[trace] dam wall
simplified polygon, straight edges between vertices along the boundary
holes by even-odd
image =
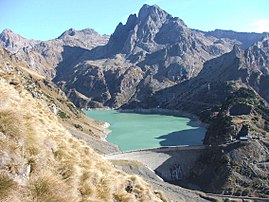
[[[205,152],[207,147],[203,145],[198,146],[184,146],[164,147],[149,149],[128,152],[108,155],[104,157],[109,160],[134,160],[142,163],[151,169],[155,171],[156,174],[166,181],[173,181],[173,182],[182,180],[188,176],[189,176],[191,170],[201,155]]]

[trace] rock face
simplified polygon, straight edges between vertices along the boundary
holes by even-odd
[[[233,89],[237,88],[238,85],[246,85],[252,88],[268,102],[269,101],[268,92],[268,88],[266,85],[268,78],[268,74],[269,50],[267,45],[269,40],[269,38],[266,38],[243,51],[239,46],[235,45],[232,51],[221,56],[206,62],[202,70],[197,77],[185,82],[163,90],[158,92],[152,97],[154,101],[155,105],[159,105],[164,108],[178,109],[195,112],[204,110],[213,105],[221,105]]]

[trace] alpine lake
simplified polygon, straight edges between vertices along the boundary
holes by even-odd
[[[88,111],[84,111],[87,115],[93,118],[110,124],[109,130],[111,130],[106,139],[107,141],[118,145],[122,151],[129,151],[169,146],[192,145],[201,145],[203,141],[206,129],[199,125],[199,121],[183,116],[165,115],[161,114],[121,112],[114,110],[90,110]]]

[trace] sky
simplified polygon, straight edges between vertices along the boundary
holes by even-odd
[[[207,31],[217,29],[221,29],[250,32],[269,32],[269,0],[0,0],[0,32],[7,28],[27,38],[32,39],[47,40],[56,38],[61,35],[64,31],[73,28],[77,30],[88,28],[92,28],[101,34],[112,34],[119,22],[125,23],[129,15],[134,13],[138,13],[139,9],[145,4],[151,5],[156,4],[173,16],[181,18],[186,23],[188,27]]]

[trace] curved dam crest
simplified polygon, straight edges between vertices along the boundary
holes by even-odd
[[[121,112],[114,110],[91,110],[89,111],[84,111],[87,115],[93,118],[98,120],[103,121],[110,123],[110,127],[108,129],[112,131],[107,137],[107,141],[118,145],[122,151],[129,151],[166,146],[195,145],[201,145],[205,135],[206,129],[200,126],[199,122],[184,116],[179,116],[155,114],[144,114],[128,112]]]

